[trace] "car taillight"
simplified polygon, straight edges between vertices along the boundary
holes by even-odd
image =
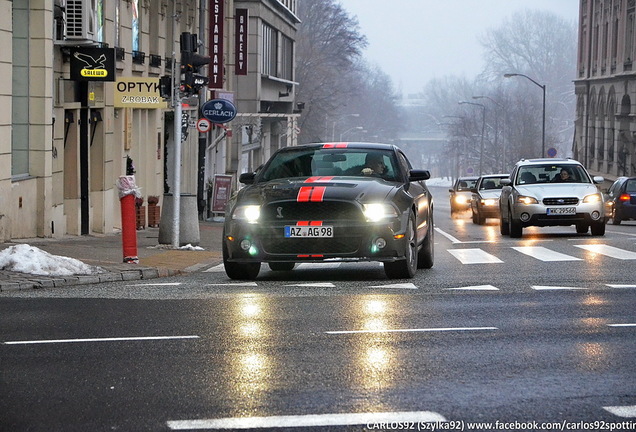
[[[631,198],[632,197],[628,194],[622,194],[619,196],[619,200],[622,201],[629,201]]]

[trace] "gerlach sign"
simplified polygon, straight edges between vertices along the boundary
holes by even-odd
[[[111,48],[77,48],[71,50],[70,61],[70,79],[77,81],[115,81],[115,50]]]

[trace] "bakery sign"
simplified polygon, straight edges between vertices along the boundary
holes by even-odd
[[[158,109],[167,108],[167,102],[161,97],[160,90],[160,83],[159,78],[123,77],[116,80],[114,92],[114,107],[119,108],[135,108]]]

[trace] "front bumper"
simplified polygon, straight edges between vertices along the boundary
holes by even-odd
[[[513,219],[520,220],[523,227],[532,226],[568,226],[580,223],[590,224],[595,223],[604,223],[608,220],[605,214],[604,203],[580,203],[577,205],[553,206],[547,206],[543,204],[521,204],[517,203],[513,208]],[[548,215],[548,209],[568,208],[569,207],[576,207],[576,214],[560,215]]]

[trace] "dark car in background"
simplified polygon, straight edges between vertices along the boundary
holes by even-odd
[[[490,174],[481,176],[477,181],[475,187],[472,191],[472,195],[470,203],[473,223],[483,225],[487,218],[499,218],[499,199],[503,185],[500,180],[509,178],[509,174]]]
[[[608,196],[607,201],[611,207],[611,217],[613,225],[619,225],[623,220],[636,219],[636,177],[619,177],[608,190]]]
[[[267,263],[272,271],[291,271],[297,263],[378,261],[383,263],[388,278],[412,278],[418,268],[430,268],[433,264],[433,199],[425,183],[430,176],[429,171],[413,169],[405,154],[394,145],[370,143],[318,143],[283,148],[274,153],[266,164],[255,173],[243,173],[238,180],[246,185],[231,197],[226,210],[222,247],[224,267],[227,275],[233,279],[256,279],[262,263]],[[372,158],[376,170],[367,168]]]
[[[474,188],[479,177],[477,176],[471,176],[467,177],[460,177],[454,182],[453,187],[449,189],[450,197],[450,211],[452,217],[457,213],[470,209],[470,203],[472,195],[472,189]]]

